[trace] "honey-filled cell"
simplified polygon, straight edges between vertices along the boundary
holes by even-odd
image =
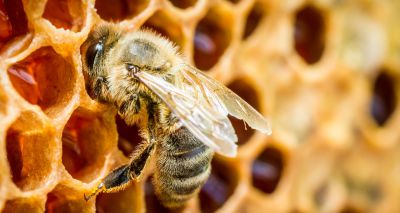
[[[0,50],[6,42],[16,37],[26,34],[28,31],[28,27],[27,18],[23,8],[22,0],[4,0],[0,2]]]
[[[63,110],[70,100],[74,92],[73,89],[75,78],[76,78],[73,66],[70,62],[59,55],[50,47],[43,47],[34,52],[26,58],[14,64],[8,68],[7,72],[12,84],[18,93],[27,101],[32,104],[37,105],[50,117],[57,116],[58,113]]]
[[[17,120],[8,128],[6,138],[6,144],[7,158],[10,168],[11,168],[12,180],[22,191],[29,191],[45,185],[51,175],[53,166],[58,162],[55,159],[57,155],[57,143],[52,128],[45,129],[43,124],[34,113],[28,112],[23,112]]]
[[[72,115],[65,126],[62,133],[62,148],[63,150],[62,161],[65,168],[73,177],[82,181],[87,182],[97,178],[97,174],[104,162],[106,154],[110,152],[112,147],[115,142],[110,139],[116,134],[115,127],[111,122],[111,119],[107,117],[103,117],[94,113],[78,108]],[[103,129],[108,129],[108,131],[104,131]]]
[[[78,0],[48,0],[46,4],[45,9],[42,17],[48,20],[56,27],[66,29],[74,31],[79,31],[83,24],[84,17],[82,17],[83,13],[82,7],[82,3]]]

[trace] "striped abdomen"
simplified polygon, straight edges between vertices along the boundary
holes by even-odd
[[[207,179],[210,173],[210,163],[213,155],[213,151],[192,135],[192,133],[184,127],[179,129],[166,140],[157,144],[156,153],[156,168],[154,173],[153,182],[155,186],[157,196],[162,203],[168,207],[178,207],[183,205],[199,191]]]

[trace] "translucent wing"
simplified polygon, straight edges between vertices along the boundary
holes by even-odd
[[[200,90],[206,92],[205,96],[213,107],[213,108],[218,109],[221,113],[230,114],[236,118],[244,120],[249,126],[262,132],[267,134],[271,134],[271,129],[268,121],[257,111],[250,105],[245,101],[228,88],[221,83],[210,77],[193,67],[187,65],[181,70],[183,78],[187,81],[192,82],[198,86],[196,87],[201,87]]]
[[[189,90],[183,90],[160,77],[144,72],[139,72],[136,75],[140,80],[143,83],[157,95],[175,114],[180,120],[194,135],[197,138],[220,154],[232,157],[236,155],[237,147],[235,143],[237,141],[237,137],[233,128],[227,116],[219,111],[213,108],[205,98],[201,95],[196,93],[196,88],[186,88]]]

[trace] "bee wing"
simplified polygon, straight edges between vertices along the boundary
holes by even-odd
[[[231,123],[226,115],[217,110],[213,109],[204,98],[201,94],[194,94],[198,90],[191,88],[186,88],[189,90],[184,90],[172,84],[160,77],[145,72],[141,72],[136,74],[139,79],[143,83],[159,97],[175,114],[179,118],[181,123],[189,129],[197,138],[220,154],[232,157],[236,155],[237,147],[235,143],[237,141],[237,137]]]
[[[208,76],[201,71],[193,67],[186,65],[182,70],[182,74],[187,81],[196,82],[197,86],[202,86],[201,91],[208,91],[206,96],[211,105],[215,108],[221,110],[225,110],[226,115],[227,113],[237,118],[245,121],[249,126],[262,132],[267,134],[271,134],[271,129],[268,121],[261,114],[245,101],[232,91],[221,83],[214,79]]]

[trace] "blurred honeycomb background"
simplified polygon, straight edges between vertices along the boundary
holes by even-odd
[[[156,201],[150,181],[151,167],[146,172],[146,178],[121,192],[101,195],[87,203],[83,198],[110,170],[128,161],[130,154],[141,140],[138,136],[136,127],[129,127],[117,116],[115,109],[92,101],[85,90],[81,61],[80,46],[86,39],[91,28],[100,22],[111,22],[133,30],[142,26],[153,29],[176,43],[189,62],[221,81],[269,118],[273,127],[273,133],[270,137],[246,128],[242,122],[231,118],[239,137],[239,150],[237,158],[231,159],[215,156],[212,174],[198,196],[190,201],[184,212],[340,212],[344,213],[373,212],[400,212],[400,112],[398,107],[400,91],[400,0],[314,0],[118,0],[0,0],[0,210],[8,212],[169,212]]]

